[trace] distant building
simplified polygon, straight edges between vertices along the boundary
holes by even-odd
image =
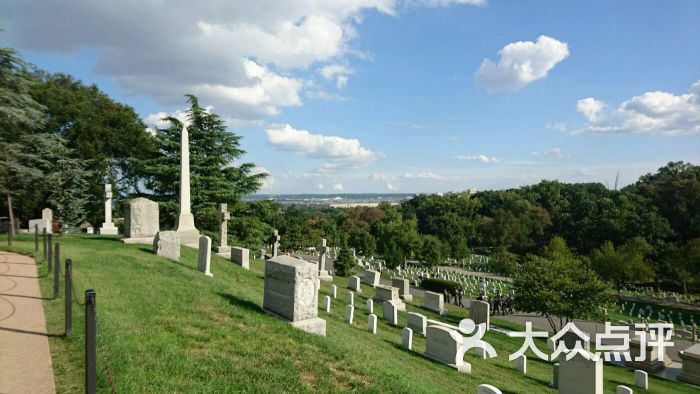
[[[473,195],[477,193],[477,189],[475,188],[469,188],[467,191],[467,192],[469,195]]]

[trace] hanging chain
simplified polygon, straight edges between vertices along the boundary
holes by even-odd
[[[79,299],[76,294],[75,290],[75,286],[73,285],[72,284],[71,289],[73,297],[73,299],[76,303],[77,305],[82,307],[85,306],[85,303],[80,303]]]
[[[106,351],[99,320],[96,314],[95,318],[96,324],[96,334],[98,342],[100,348],[100,352],[102,355],[104,363],[104,369],[109,381],[113,394],[117,393],[115,382],[109,366],[109,362],[108,357]]]

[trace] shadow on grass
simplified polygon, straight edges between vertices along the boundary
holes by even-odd
[[[263,308],[256,304],[250,301],[242,299],[233,295],[225,293],[218,292],[217,294],[221,297],[228,301],[231,305],[262,314],[266,314],[263,309]]]
[[[83,240],[96,241],[106,241],[121,242],[121,237],[111,236],[102,236],[96,235],[98,236],[91,236],[79,237]]]

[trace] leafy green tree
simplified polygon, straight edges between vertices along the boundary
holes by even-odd
[[[581,262],[575,259],[560,258],[550,259],[535,257],[528,262],[518,268],[513,279],[513,288],[515,292],[515,308],[520,311],[540,314],[546,318],[554,332],[558,331],[565,325],[575,319],[598,320],[603,318],[601,307],[608,305],[612,300],[611,290],[608,284],[601,280],[596,273],[585,268]]]
[[[359,228],[355,228],[349,232],[348,237],[348,246],[355,249],[359,254],[366,256],[370,256],[374,254],[376,250],[376,242],[373,236],[367,231]]]
[[[386,261],[388,266],[392,268],[404,264],[407,258],[420,249],[421,242],[417,229],[417,221],[415,217],[403,218],[401,214],[396,208],[386,204],[379,205],[384,211],[386,215],[382,220],[376,223],[372,228],[377,240],[377,248]]]
[[[437,237],[433,235],[420,235],[420,245],[416,257],[421,261],[430,265],[439,265],[445,260],[448,250],[447,246]]]
[[[675,252],[672,257],[673,265],[672,264],[674,277],[681,285],[685,294],[688,294],[688,286],[694,284],[700,283],[700,238],[693,238]]]
[[[37,136],[31,131],[38,129],[45,123],[46,119],[44,112],[45,108],[34,100],[30,93],[36,82],[31,74],[31,66],[22,59],[14,49],[8,48],[0,48],[0,153],[0,192],[5,196],[10,224],[10,231],[14,232],[16,226],[13,205],[13,197],[25,195],[37,182],[42,173],[38,167],[39,157],[30,148]]]
[[[196,225],[205,232],[215,233],[218,225],[217,210],[218,203],[227,203],[230,207],[234,207],[241,202],[241,198],[256,191],[261,185],[261,181],[267,174],[253,174],[255,165],[251,163],[243,163],[237,166],[233,164],[245,153],[240,146],[240,136],[228,131],[224,121],[217,115],[200,106],[198,99],[192,95],[187,95],[187,101],[190,106],[187,112],[188,125],[186,129],[189,134],[190,148],[191,192],[191,203]],[[180,147],[181,135],[184,125],[175,117],[167,117],[170,127],[156,131],[155,141],[158,147],[158,153],[153,157],[143,162],[147,189],[152,192],[152,197],[161,202],[161,222],[166,226],[174,226],[179,208],[178,200],[180,183]]]
[[[593,251],[590,258],[591,266],[601,277],[614,283],[619,292],[622,288],[623,284],[635,282],[645,281],[651,278],[653,274],[653,270],[651,264],[646,260],[645,255],[649,252],[650,248],[649,244],[641,237],[638,237],[617,248],[609,241],[604,242],[601,247]]]
[[[556,236],[550,240],[550,241],[543,249],[542,256],[546,258],[553,259],[571,259],[576,258],[572,252],[569,248],[565,240],[560,236]]]
[[[489,264],[492,270],[497,273],[510,277],[510,276],[514,275],[518,267],[518,258],[517,254],[509,252],[506,248],[500,247],[489,256]]]
[[[352,253],[349,249],[343,247],[338,253],[338,255],[334,264],[334,270],[335,274],[342,277],[346,277],[350,276],[353,272],[356,266]]]

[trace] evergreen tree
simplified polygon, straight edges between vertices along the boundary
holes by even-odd
[[[228,131],[225,122],[217,115],[200,106],[198,99],[192,95],[186,95],[190,107],[187,112],[187,129],[190,145],[190,161],[191,203],[196,225],[202,231],[212,233],[218,227],[217,212],[218,203],[227,203],[232,211],[243,197],[256,191],[261,185],[261,181],[268,174],[253,174],[254,163],[233,164],[246,152],[240,148],[240,136]],[[144,161],[145,185],[152,193],[152,197],[161,203],[161,221],[164,226],[174,226],[179,208],[178,200],[180,183],[180,147],[181,133],[185,125],[174,117],[168,117],[169,127],[156,130],[155,141],[158,147],[157,152],[153,157]]]

